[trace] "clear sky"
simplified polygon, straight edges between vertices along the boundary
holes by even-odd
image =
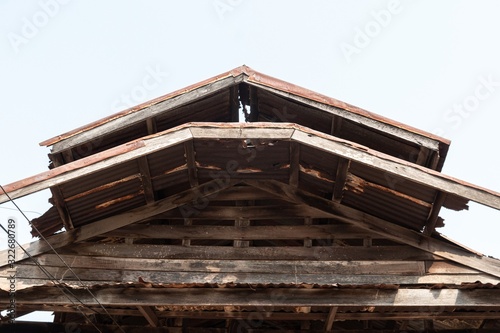
[[[500,192],[498,143],[500,116],[500,46],[498,42],[500,1],[429,1],[337,1],[201,0],[197,1],[63,0],[43,0],[35,1],[1,0],[0,5],[0,134],[0,184],[6,184],[46,170],[48,165],[47,148],[37,146],[41,141],[139,103],[245,64],[259,71],[344,101],[396,120],[452,139],[452,144],[443,172]],[[500,258],[500,212],[472,203],[469,212],[451,213],[443,210],[446,226],[439,231],[476,250]],[[46,192],[17,201],[31,219],[48,209]],[[27,225],[10,204],[0,205],[0,222],[5,226],[9,215],[19,220],[20,242],[29,242]],[[0,244],[5,245],[5,235],[0,233]]]

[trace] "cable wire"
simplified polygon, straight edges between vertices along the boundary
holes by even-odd
[[[42,234],[34,224],[32,224],[28,217],[24,213],[5,190],[1,184],[0,187],[5,194],[9,200],[18,210],[22,215],[28,222],[29,224],[44,241],[48,244],[50,248],[59,259],[69,270],[77,279],[81,285],[91,296],[98,304],[102,308],[106,314],[119,329],[124,333],[126,333],[122,327],[118,323],[113,316],[111,316],[107,310],[91,291],[83,282],[74,271],[64,260],[46,238]]]

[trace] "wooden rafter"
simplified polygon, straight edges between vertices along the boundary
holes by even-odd
[[[334,187],[333,191],[332,200],[337,202],[341,202],[345,185],[347,180],[348,172],[350,164],[350,160],[342,158],[339,158],[336,174]]]
[[[338,306],[334,306],[330,308],[327,318],[325,322],[325,326],[324,327],[325,331],[329,331],[332,330],[333,324],[338,310]]]
[[[191,188],[199,185],[198,181],[196,163],[194,148],[193,141],[191,140],[186,142],[185,141],[184,145],[186,161],[188,169],[188,177]]]
[[[300,165],[300,146],[298,143],[294,142],[290,142],[290,166],[289,181],[290,185],[297,187],[299,183]]]

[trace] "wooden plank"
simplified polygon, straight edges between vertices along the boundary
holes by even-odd
[[[223,240],[258,240],[299,239],[303,238],[316,239],[333,239],[334,237],[338,239],[357,239],[371,236],[377,238],[381,237],[379,235],[357,227],[349,225],[296,225],[292,226],[284,225],[260,226],[237,227],[229,226],[212,226],[200,225],[192,226],[188,224],[183,226],[175,225],[150,225],[146,226],[138,224],[139,225],[131,225],[105,233],[103,236],[110,237],[144,238],[161,239],[199,239],[214,240],[218,239]]]
[[[335,306],[330,308],[327,318],[325,322],[324,329],[325,331],[329,331],[332,330],[333,325],[338,309],[339,308]]]
[[[239,200],[243,201],[248,200],[261,200],[278,199],[280,198],[268,192],[262,191],[253,187],[249,186],[234,186],[223,191],[219,193],[217,197],[217,201],[231,201]]]
[[[297,187],[299,183],[300,165],[300,146],[298,143],[292,142],[290,144],[290,167],[289,184],[293,186]]]
[[[159,327],[160,325],[158,318],[155,313],[155,312],[151,306],[139,306],[137,307],[141,314],[145,317],[151,327]]]
[[[239,108],[240,108],[239,104],[238,91],[238,85],[236,85],[231,88],[230,89],[229,103],[230,107],[231,121],[234,122],[239,122],[240,113]]]
[[[82,269],[134,271],[134,270],[168,272],[195,272],[218,273],[262,273],[269,274],[275,272],[286,274],[318,274],[323,273],[340,275],[345,274],[368,274],[375,275],[392,274],[423,275],[425,271],[425,263],[421,261],[387,261],[383,260],[371,261],[346,261],[342,260],[336,261],[329,260],[321,261],[295,260],[211,260],[185,259],[157,259],[102,257],[97,258],[84,256],[61,255],[61,257],[75,269]],[[36,257],[39,264],[46,267],[68,269],[56,255],[46,254]],[[28,260],[18,264],[18,277],[31,277],[27,274],[34,268],[38,268],[32,261]],[[457,271],[446,273],[475,275],[477,272],[455,270]],[[9,269],[4,267],[0,272],[3,276],[7,276]]]
[[[187,104],[227,88],[242,80],[241,78],[227,77],[195,89],[143,108],[138,112],[132,112],[104,123],[100,125],[74,135],[64,140],[55,143],[52,147],[52,153],[55,153],[102,137],[104,133],[108,134],[142,121],[144,121],[149,118],[154,117],[173,109]]]
[[[304,241],[304,246],[307,247],[312,247],[312,239],[309,237],[303,235],[303,234],[299,234],[305,238]],[[311,217],[307,217],[304,219],[304,223],[306,227],[306,228],[310,228],[313,222],[313,220]],[[333,235],[330,236],[326,238],[334,237],[333,236]]]
[[[472,290],[452,289],[436,289],[414,288],[387,289],[375,288],[371,289],[359,288],[271,288],[267,289],[253,288],[139,288],[107,287],[91,290],[99,302],[105,306],[115,305],[126,306],[154,306],[160,304],[164,306],[174,305],[181,306],[316,306],[371,306],[402,306],[433,307],[437,306],[448,307],[472,307],[479,309],[486,307],[498,307],[498,299],[500,299],[500,289],[476,289]],[[55,287],[36,287],[36,293],[32,290],[20,290],[16,292],[16,304],[38,304],[71,305],[70,301]],[[73,289],[72,291],[86,306],[94,306],[98,305],[97,301],[84,289]],[[9,297],[0,297],[0,304],[8,304]],[[1,292],[0,295],[5,296],[6,292]]]
[[[365,149],[361,149],[345,142],[330,139],[322,136],[297,130],[293,134],[292,139],[302,144],[322,150],[362,164],[405,179],[428,186],[447,193],[451,193],[500,210],[500,197],[488,191],[473,187],[465,183],[444,175],[438,172],[401,160]]]
[[[350,162],[350,160],[343,158],[339,158],[336,174],[334,187],[333,191],[332,200],[340,203],[342,199],[344,188],[346,184]]]
[[[225,189],[237,183],[237,181],[229,181],[225,184],[217,179],[196,187],[171,196],[151,204],[134,209],[124,213],[109,217],[81,227],[48,237],[46,242],[44,239],[32,242],[23,246],[32,256],[50,251],[51,247],[55,249],[91,238],[113,230],[145,219],[149,217],[157,215],[168,210],[182,206],[196,200],[202,199]],[[7,250],[0,251],[0,267],[7,264]],[[17,260],[22,260],[28,258],[28,255],[22,251],[20,247],[16,247]]]
[[[500,261],[485,257],[481,257],[444,242],[429,237],[425,235],[405,228],[357,210],[320,197],[277,181],[254,181],[250,180],[244,182],[249,185],[280,195],[291,202],[296,203],[307,204],[322,211],[330,213],[339,220],[377,233],[382,236],[398,242],[402,242],[414,247],[437,255],[450,260],[492,275],[496,277],[500,277]]]
[[[200,123],[193,123],[200,126],[192,126],[190,127],[192,135],[197,139],[258,139],[262,140],[266,139],[281,140],[289,140],[294,132],[295,130],[289,126],[274,126],[274,124],[267,124],[267,126],[263,126],[262,123],[255,123],[241,124],[241,127],[237,127],[222,123],[203,123],[207,125],[203,126]]]
[[[414,275],[406,275],[400,276],[396,274],[390,275],[341,275],[329,273],[317,274],[289,274],[275,273],[271,274],[257,273],[236,273],[162,272],[135,270],[137,271],[117,271],[107,270],[95,271],[78,270],[77,274],[82,279],[81,283],[66,270],[51,268],[50,272],[55,274],[63,282],[75,285],[93,286],[103,284],[128,283],[136,283],[141,280],[149,283],[182,285],[183,284],[194,284],[203,285],[207,283],[218,284],[264,284],[315,285],[334,286],[338,284],[343,285],[384,285],[388,284],[415,285],[434,285],[470,283],[479,280],[485,283],[497,284],[498,280],[493,279],[484,274],[475,274],[469,275],[459,274],[418,276]],[[16,278],[17,290],[28,288],[33,286],[48,285],[54,282],[48,279],[34,268],[23,270],[29,274],[37,273],[33,276]],[[9,290],[8,279],[1,278],[0,283],[0,288]]]
[[[261,260],[356,260],[378,260],[382,258],[386,260],[433,260],[437,256],[408,246],[374,246],[369,248],[363,247],[317,246],[310,248],[305,248],[301,246],[279,246],[239,248],[220,246],[196,246],[186,247],[175,245],[118,244],[90,244],[82,243],[63,248],[58,252],[62,254],[96,256],[104,256],[134,258],[145,258],[160,259],[164,258],[175,259],[192,259]]]
[[[170,272],[135,270],[73,269],[84,285],[89,286],[120,283],[136,283],[140,281],[157,284],[173,284],[177,285],[194,284],[201,286],[205,284],[216,284],[221,285],[226,284],[257,285],[261,284],[288,285],[320,285],[324,286],[349,285],[381,285],[394,284],[416,285],[439,284],[470,283],[481,277],[480,275],[434,275],[426,276],[389,274],[385,275],[353,274],[336,274],[329,272],[315,274],[257,273],[223,273],[217,272],[213,273],[197,272]],[[36,266],[24,266],[19,268],[16,280],[19,290],[33,286],[45,285],[51,282]],[[68,269],[49,267],[47,269],[58,281],[73,285],[82,286],[79,281]],[[0,281],[0,288],[9,290],[8,279],[3,277]]]

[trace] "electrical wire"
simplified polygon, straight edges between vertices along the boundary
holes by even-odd
[[[111,316],[107,310],[91,291],[83,282],[74,271],[64,260],[46,238],[42,234],[34,224],[32,224],[28,217],[24,213],[5,190],[1,184],[0,187],[5,194],[9,200],[18,210],[22,215],[28,222],[29,224],[44,241],[48,244],[50,248],[59,259],[69,270],[77,279],[81,285],[91,296],[103,310],[106,314],[118,328],[118,329],[124,333],[126,333],[122,327],[118,323],[113,316]]]
[[[91,310],[93,310],[84,304],[71,290],[61,283],[47,270],[14,238],[14,241],[19,248],[21,248],[24,253],[34,262],[37,267],[41,269],[43,273],[47,276],[47,278],[53,282],[54,284],[68,299],[85,318],[89,322],[100,332],[102,332],[90,319],[80,308],[68,294],[63,290],[65,290],[75,299],[85,307]],[[0,228],[2,228],[9,237],[9,233],[0,222]]]

